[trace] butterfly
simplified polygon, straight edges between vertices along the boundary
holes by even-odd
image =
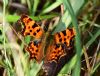
[[[52,43],[47,43],[46,45],[44,42],[45,45],[44,47],[43,44],[44,41],[47,42],[47,41],[43,40],[46,38],[44,38],[45,34],[44,36],[44,31],[41,27],[40,25],[39,25],[27,15],[23,14],[19,20],[24,26],[24,29],[23,27],[21,32],[24,37],[28,35],[36,39],[36,40],[31,41],[26,48],[26,49],[29,53],[30,55],[30,59],[35,59],[39,64],[42,60],[44,61],[44,65],[43,65],[45,69],[45,70],[50,71],[50,70],[52,71],[54,67],[52,64],[60,65],[59,64],[63,61],[61,60],[65,60],[65,58],[70,58],[67,56],[71,53],[74,46],[74,42],[75,32],[74,28],[67,28],[67,29],[60,32],[56,32],[54,35],[54,37]],[[47,44],[48,45],[46,50],[46,54],[44,56],[44,48]],[[53,73],[48,72],[51,74]],[[39,41],[37,40],[40,39]],[[50,76],[49,73],[48,75]]]
[[[20,16],[22,17],[18,20],[23,25],[25,26],[22,29],[21,33],[24,37],[28,35],[36,40],[30,41],[30,42],[26,48],[25,49],[29,52],[30,58],[28,59],[35,59],[39,64],[43,59],[44,63],[43,65],[44,73],[46,70],[46,75],[49,76],[56,76],[59,71],[64,64],[72,57],[74,53],[73,52],[74,42],[75,32],[74,28],[67,28],[67,29],[60,32],[57,32],[54,34],[52,42],[48,43],[49,41],[45,38],[47,37],[44,37],[46,33],[45,32],[38,23],[37,23],[33,20],[27,15],[24,14]],[[49,36],[51,35],[47,36],[49,40],[50,37]],[[45,49],[46,51],[45,56],[44,53]],[[55,71],[52,71],[53,70]]]

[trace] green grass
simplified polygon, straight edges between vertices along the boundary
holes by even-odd
[[[20,4],[25,3],[26,3],[29,12],[28,13],[29,15],[32,19],[37,21],[40,22],[43,20],[50,20],[54,18],[55,17],[59,17],[60,19],[56,25],[55,29],[52,32],[52,34],[63,30],[67,28],[68,27],[74,27],[76,32],[75,41],[75,49],[74,49],[76,52],[75,56],[67,63],[65,65],[58,74],[58,76],[62,76],[67,74],[68,72],[72,70],[72,76],[81,76],[81,71],[83,67],[81,65],[82,61],[81,56],[85,56],[83,55],[85,54],[82,52],[85,46],[86,48],[86,49],[91,51],[91,46],[96,45],[100,46],[98,41],[98,37],[100,37],[100,24],[95,21],[94,22],[92,25],[93,20],[89,19],[93,11],[90,11],[84,15],[85,14],[81,14],[83,15],[82,20],[83,18],[82,23],[79,23],[78,19],[77,18],[81,12],[85,9],[85,5],[89,5],[88,4],[93,1],[85,0],[57,0],[54,2],[50,0],[46,0],[45,4],[42,7],[40,11],[40,9],[38,10],[39,5],[42,3],[41,0],[35,0],[33,1],[29,0],[23,1],[25,0],[21,0]],[[35,60],[30,61],[28,60],[29,56],[28,52],[25,52],[24,48],[24,44],[26,41],[26,43],[30,41],[30,37],[24,38],[26,39],[21,38],[20,44],[19,44],[17,40],[20,38],[20,35],[16,32],[18,35],[17,37],[13,29],[10,27],[13,26],[12,23],[16,23],[16,21],[21,17],[17,15],[19,10],[13,12],[13,14],[10,14],[11,11],[7,8],[9,4],[9,1],[7,0],[3,0],[3,10],[1,11],[0,12],[2,15],[3,19],[1,18],[2,20],[0,26],[0,52],[0,67],[3,67],[5,71],[5,74],[7,74],[7,76],[37,76],[37,75],[40,70],[42,66],[43,62],[42,61],[39,65]],[[88,72],[88,75],[94,75],[100,66],[100,62],[96,61],[93,67],[90,67],[90,72]],[[64,12],[62,16],[60,12],[57,12],[53,11],[53,10],[58,8],[62,3],[64,6]],[[82,34],[87,30],[89,34],[87,35]],[[83,38],[87,39],[89,39],[84,42],[82,42]],[[97,58],[100,53],[100,52],[94,52],[97,53]],[[94,29],[92,30],[88,29],[90,28]],[[82,35],[86,36],[86,38],[82,36]],[[95,15],[92,16],[95,17]],[[92,50],[93,52],[94,50],[94,49]],[[90,61],[89,64],[90,66]],[[89,69],[84,69],[87,70]],[[92,7],[94,7],[93,5]],[[88,58],[87,60],[89,60]],[[90,26],[91,25],[93,26]],[[99,40],[100,42],[100,39]],[[99,63],[96,63],[97,62]]]

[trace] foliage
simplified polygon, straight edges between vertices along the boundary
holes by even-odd
[[[58,74],[58,76],[63,76],[67,74],[71,71],[73,76],[82,76],[82,74],[89,76],[93,75],[97,76],[98,71],[100,71],[100,23],[99,19],[100,15],[100,1],[98,0],[55,0],[57,1],[51,0],[12,0],[12,2],[7,0],[2,0],[4,1],[0,1],[0,26],[0,73],[1,71],[4,76],[36,76],[37,74],[40,70],[43,63],[42,61],[40,64],[39,64],[33,60],[31,61],[28,60],[29,56],[27,52],[25,52],[24,46],[25,42],[27,42],[31,39],[29,38],[23,39],[18,32],[20,29],[20,25],[19,27],[16,23],[17,21],[20,17],[20,15],[24,13],[29,15],[33,20],[40,22],[47,20],[47,22],[52,21],[52,19],[56,18],[54,28],[52,32],[52,34],[63,30],[68,27],[74,27],[76,32],[75,44],[76,52],[75,56],[64,66]],[[59,16],[59,20],[57,22],[57,20]]]

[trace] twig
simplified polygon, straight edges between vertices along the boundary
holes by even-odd
[[[83,47],[83,50],[86,62],[88,73],[89,76],[90,74],[90,68],[91,70],[89,62],[88,58],[89,60],[87,53],[86,54],[86,49],[87,48]]]
[[[93,61],[93,66],[92,64],[91,71],[92,71],[96,62],[97,58],[96,60],[98,52],[100,48],[100,39],[95,53],[92,60],[90,61]]]
[[[65,14],[64,13],[64,5],[62,3],[61,8],[61,15]]]
[[[19,39],[25,44],[23,45],[28,45],[22,40],[24,39],[21,39],[13,27],[10,25],[11,28]]]

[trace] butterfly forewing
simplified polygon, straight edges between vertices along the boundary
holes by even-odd
[[[27,36],[28,35],[36,38],[37,39],[41,38],[43,34],[43,31],[41,27],[33,20],[26,15],[22,15],[20,21],[21,19],[22,24],[23,22],[24,28],[22,30],[22,34],[23,36]]]
[[[67,29],[58,33],[56,33],[54,37],[55,37],[55,41],[57,45],[58,44],[61,43],[66,45],[68,48],[70,45],[70,43],[73,38],[74,38],[75,34],[75,33],[74,29]]]

